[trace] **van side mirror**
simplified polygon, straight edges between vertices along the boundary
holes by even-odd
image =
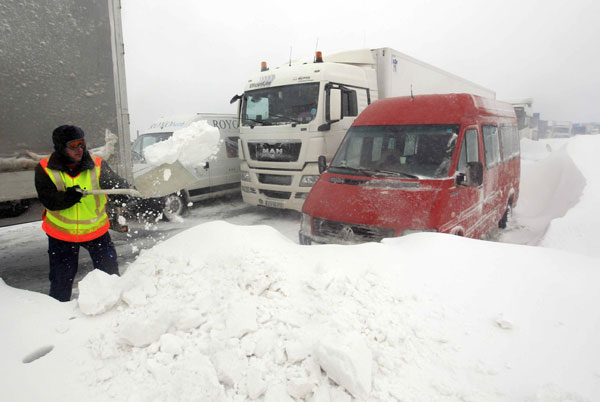
[[[483,182],[483,164],[480,162],[468,162],[466,172],[466,186],[472,187],[476,187],[480,186]]]
[[[329,92],[329,121],[338,121],[342,119],[341,113],[341,109],[342,91],[339,89],[331,88]]]
[[[326,157],[323,155],[322,155],[318,157],[318,169],[320,174],[321,174],[326,170],[327,166],[326,161]]]

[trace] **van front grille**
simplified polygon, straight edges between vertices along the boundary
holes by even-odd
[[[394,236],[394,230],[390,228],[385,228],[381,227],[346,223],[317,218],[313,218],[313,226],[315,235],[326,238],[346,243],[378,242],[385,238]]]

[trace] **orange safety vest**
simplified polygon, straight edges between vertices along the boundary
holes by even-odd
[[[107,200],[106,195],[88,195],[81,198],[80,202],[66,209],[55,211],[44,209],[42,229],[50,236],[60,240],[72,242],[85,242],[98,238],[107,232],[110,226],[105,207]],[[43,159],[39,162],[59,191],[66,191],[67,187],[78,185],[85,190],[100,190],[99,181],[102,158],[91,156],[95,164],[94,168],[83,171],[74,177],[65,172],[47,168],[49,157]]]

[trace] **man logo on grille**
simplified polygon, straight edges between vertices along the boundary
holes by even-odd
[[[354,233],[351,227],[347,226],[344,226],[341,231],[341,236],[344,241],[352,241],[354,238]]]

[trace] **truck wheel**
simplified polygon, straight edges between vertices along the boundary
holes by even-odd
[[[185,201],[183,197],[176,194],[172,194],[167,196],[166,196],[164,200],[163,215],[167,220],[172,221],[182,216],[186,209]]]
[[[507,207],[504,214],[498,223],[498,227],[501,229],[505,229],[507,227],[507,223],[512,211],[511,205],[510,202],[507,206]]]

